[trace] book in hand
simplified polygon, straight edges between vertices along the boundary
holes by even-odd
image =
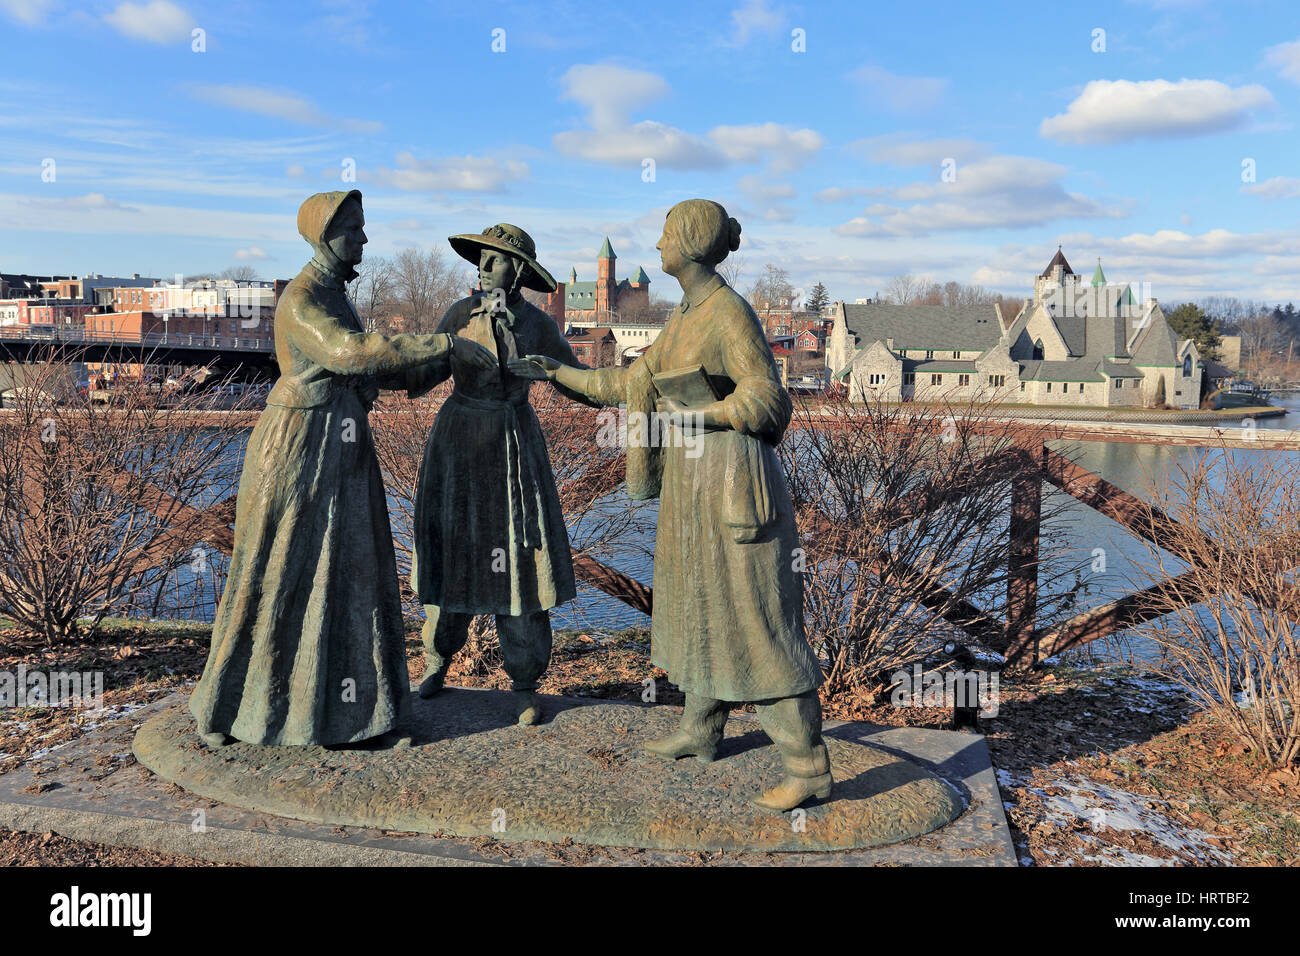
[[[689,409],[699,409],[707,406],[721,398],[702,365],[697,365],[661,372],[652,376],[652,381],[659,394]]]

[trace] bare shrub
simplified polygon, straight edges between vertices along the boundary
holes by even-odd
[[[1154,668],[1186,689],[1192,698],[1254,751],[1269,767],[1295,767],[1300,761],[1300,599],[1293,575],[1300,562],[1300,462],[1264,451],[1246,453],[1207,449],[1182,462],[1155,491],[1143,518],[1163,546],[1147,545],[1152,567],[1173,580],[1171,587],[1148,592],[1151,611],[1164,615],[1151,623],[1147,632],[1163,653]]]
[[[809,639],[827,666],[827,692],[851,689],[865,695],[880,693],[890,672],[918,659],[946,640],[998,646],[1009,610],[1009,568],[1013,547],[1009,532],[1011,489],[1016,480],[1038,480],[1041,462],[1031,450],[1042,445],[1043,426],[990,427],[996,405],[917,405],[855,404],[832,394],[815,403],[797,404],[791,426],[779,447],[803,544],[805,618]],[[1047,622],[1071,606],[1080,588],[1081,574],[1048,526],[1064,504],[1048,496],[1041,503],[1037,613],[1027,626]]]
[[[93,404],[70,387],[76,365],[56,355],[24,368],[23,386],[13,390],[0,417],[0,609],[21,627],[51,643],[94,631],[105,615],[156,612],[157,593],[180,562],[192,564],[197,573],[208,569],[203,541],[230,543],[245,421],[236,413],[203,411],[201,397],[165,398],[158,388],[129,381],[110,390],[105,404]]]

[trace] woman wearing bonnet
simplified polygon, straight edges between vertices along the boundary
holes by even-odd
[[[476,343],[447,334],[386,336],[365,332],[345,291],[366,244],[361,194],[356,190],[319,193],[308,198],[298,211],[298,231],[314,250],[313,258],[286,287],[275,310],[274,335],[280,376],[250,437],[238,491],[234,545],[226,585],[215,617],[208,661],[189,703],[200,737],[209,747],[225,745],[228,736],[259,745],[324,745],[354,743],[394,731],[410,699],[398,578],[384,489],[366,415],[380,388],[408,388],[453,355],[480,368],[496,365],[491,353]]]
[[[512,371],[548,379],[563,391],[605,406],[627,405],[628,412],[649,411],[688,416],[704,430],[686,442],[668,439],[655,448],[628,446],[627,486],[632,498],[659,498],[653,581],[652,659],[685,694],[685,708],[676,733],[646,745],[649,751],[670,759],[692,756],[705,763],[714,759],[730,709],[742,702],[754,702],[762,726],[781,752],[785,778],[754,801],[763,807],[785,812],[812,798],[827,799],[832,786],[827,750],[821,736],[820,666],[804,636],[801,581],[794,567],[798,540],[789,493],[774,448],[789,422],[792,409],[761,326],[749,305],[716,272],[717,265],[739,246],[740,226],[717,202],[693,198],[670,209],[659,244],[664,271],[677,279],[685,296],[645,355],[626,368],[582,369],[536,354],[512,363]],[[702,366],[718,400],[690,409],[657,392],[652,376]]]

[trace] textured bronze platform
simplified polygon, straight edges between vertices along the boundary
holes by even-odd
[[[668,761],[640,752],[643,741],[671,732],[681,712],[677,708],[600,704],[560,709],[538,728],[514,727],[508,694],[450,688],[431,701],[415,700],[411,749],[229,746],[213,752],[197,742],[192,718],[183,706],[172,706],[146,721],[132,746],[137,759],[156,774],[192,792],[229,805],[313,823],[452,835],[672,850],[811,851],[858,849],[898,842],[936,830],[962,814],[963,800],[950,784],[909,759],[873,746],[827,737],[837,785],[831,801],[808,808],[803,818],[768,813],[748,804],[752,796],[781,779],[779,756],[754,721],[732,719],[716,762],[705,766],[691,759]]]

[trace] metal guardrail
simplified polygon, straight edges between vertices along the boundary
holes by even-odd
[[[39,343],[81,345],[116,345],[146,348],[202,348],[269,353],[274,351],[274,344],[256,337],[211,335],[184,333],[146,333],[139,335],[126,335],[119,333],[77,329],[36,329],[28,327],[0,326],[0,341],[17,341]]]

